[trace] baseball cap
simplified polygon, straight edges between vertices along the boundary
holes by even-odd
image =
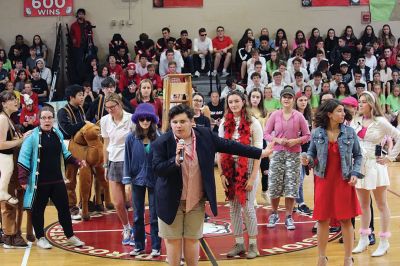
[[[295,96],[295,93],[292,87],[290,86],[285,86],[285,88],[281,91],[280,96],[281,97],[283,97],[285,95],[289,95],[293,97]]]

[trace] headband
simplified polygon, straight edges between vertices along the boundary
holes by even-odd
[[[373,92],[367,91],[363,91],[362,94],[366,94],[370,96],[371,97],[374,104],[376,103],[375,96],[371,93]]]

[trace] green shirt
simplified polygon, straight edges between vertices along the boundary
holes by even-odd
[[[311,98],[311,108],[317,108],[319,105],[320,99],[320,95],[312,95]]]
[[[269,113],[281,108],[281,104],[280,104],[279,100],[278,100],[274,98],[273,98],[269,100],[265,99],[264,102],[264,107],[268,112]]]
[[[400,96],[395,97],[393,94],[391,94],[387,97],[386,101],[386,105],[388,105],[389,106],[391,111],[394,112],[398,112],[400,109]]]

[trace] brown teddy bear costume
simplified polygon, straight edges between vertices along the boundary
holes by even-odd
[[[100,127],[94,124],[87,124],[79,130],[69,144],[69,150],[75,158],[86,161],[87,166],[80,169],[79,173],[80,181],[80,194],[82,205],[82,219],[86,221],[90,219],[88,208],[88,202],[90,197],[92,184],[92,176],[94,176],[101,185],[104,190],[104,198],[107,208],[112,206],[108,184],[107,180],[104,177],[104,169],[102,166],[104,161],[103,154],[103,144],[100,135]],[[96,205],[102,205],[102,202],[100,192],[96,189]],[[67,172],[76,175],[78,167],[68,163],[67,167],[74,168]]]

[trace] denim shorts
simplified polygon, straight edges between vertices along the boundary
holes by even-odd
[[[107,177],[109,181],[119,182],[121,183],[123,175],[123,172],[124,162],[115,162],[109,161],[108,166],[107,173]]]

